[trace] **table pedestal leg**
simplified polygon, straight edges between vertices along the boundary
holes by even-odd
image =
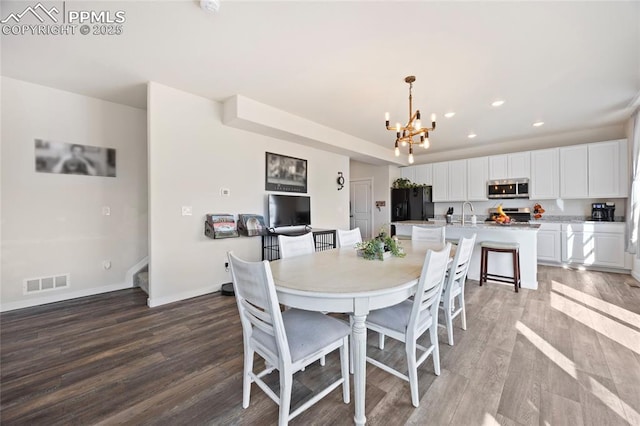
[[[366,342],[367,336],[365,324],[366,315],[353,315],[352,339],[354,363],[354,386],[355,408],[355,415],[354,420],[356,425],[366,425],[365,407],[366,375]]]

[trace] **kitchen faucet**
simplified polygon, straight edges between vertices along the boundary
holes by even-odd
[[[463,227],[465,224],[465,213],[464,215],[466,205],[469,205],[472,215],[474,212],[474,208],[471,202],[467,201],[465,201],[462,205],[462,217],[461,222]]]

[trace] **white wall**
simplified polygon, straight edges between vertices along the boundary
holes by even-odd
[[[399,168],[395,166],[379,166],[368,164],[353,160],[350,160],[350,173],[351,179],[366,178],[373,178],[373,201],[372,206],[374,222],[372,226],[372,231],[375,236],[383,225],[388,229],[388,225],[390,221],[390,208],[391,203],[390,194],[390,190],[392,183],[399,175]],[[378,210],[375,206],[375,201],[385,201],[385,205]]]
[[[155,306],[219,290],[222,284],[230,281],[230,275],[223,269],[227,251],[232,250],[238,255],[249,260],[261,260],[261,237],[212,240],[203,235],[203,224],[206,213],[253,213],[265,215],[265,151],[301,158],[308,160],[308,194],[311,198],[312,224],[314,228],[348,228],[348,191],[337,191],[336,179],[338,171],[342,171],[349,181],[349,160],[346,156],[330,153],[223,125],[221,121],[222,104],[155,83],[150,83],[148,94],[149,168],[149,213],[150,291],[149,306]],[[193,206],[193,216],[181,216],[181,206]],[[231,189],[230,197],[222,197],[219,192],[222,187]]]
[[[146,112],[142,110],[3,77],[2,82],[1,177],[2,240],[1,309],[8,310],[123,288],[132,285],[124,282],[126,270],[147,255]],[[117,178],[35,173],[34,142],[35,138],[63,142],[116,148]],[[25,296],[23,290],[23,279],[71,273],[70,288]],[[110,206],[111,216],[102,216],[102,206]],[[111,260],[112,267],[108,270],[103,269],[103,260]]]

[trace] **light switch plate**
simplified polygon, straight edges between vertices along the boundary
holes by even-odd
[[[230,195],[230,189],[228,188],[220,188],[220,195],[223,196],[229,197]]]
[[[108,206],[103,206],[102,209],[102,214],[106,216],[110,216],[110,207]]]
[[[182,206],[182,216],[192,216],[192,206]]]

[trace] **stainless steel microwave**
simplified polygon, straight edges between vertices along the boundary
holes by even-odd
[[[487,195],[489,199],[501,199],[524,198],[529,198],[529,179],[525,178],[518,179],[494,180],[488,182]]]

